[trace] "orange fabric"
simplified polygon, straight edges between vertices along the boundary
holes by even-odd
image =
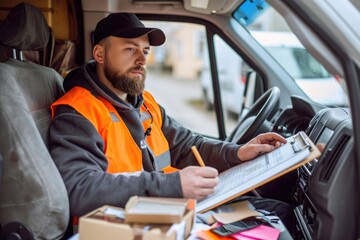
[[[91,94],[91,92],[81,87],[73,87],[70,91],[57,101],[52,104],[51,108],[53,117],[57,106],[62,105],[69,105],[75,109],[92,123],[103,139],[105,144],[104,154],[106,155],[108,162],[108,167],[107,172],[113,173],[142,171],[142,155],[140,149],[133,139],[129,130],[115,108],[106,100],[102,98],[98,98]],[[159,107],[149,93],[144,92],[144,102],[153,117],[152,130],[150,136],[146,136],[146,142],[156,157],[170,150],[169,149],[168,143],[161,130],[162,118],[161,112]],[[176,171],[178,169],[167,166],[162,170],[167,173]],[[148,119],[143,122],[143,128],[147,129],[150,125],[152,119]],[[110,113],[116,116],[119,121],[113,121],[111,117]],[[143,104],[141,111],[147,111]]]
[[[160,108],[151,94],[145,91],[143,94],[146,106],[153,116],[153,121],[151,135],[146,137],[146,141],[156,156],[157,156],[169,150],[168,142],[167,141],[161,130],[162,122],[162,116]],[[179,170],[170,166],[163,168],[164,173],[169,173],[174,172]],[[148,120],[142,123],[145,130],[150,126],[151,120]],[[140,111],[147,111],[143,103]]]
[[[170,173],[178,171],[178,169],[170,166],[170,165],[164,168],[163,169],[164,173]]]

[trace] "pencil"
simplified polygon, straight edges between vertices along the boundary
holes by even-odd
[[[197,161],[201,167],[205,167],[205,164],[196,147],[197,146],[192,146],[191,149],[193,153],[194,154]]]

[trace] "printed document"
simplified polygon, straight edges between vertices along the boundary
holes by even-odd
[[[306,135],[305,133],[301,132],[302,140],[297,138],[301,135],[295,135],[291,137],[287,138],[287,143],[276,149],[271,152],[258,156],[256,159],[242,163],[219,174],[219,183],[216,188],[215,193],[202,200],[197,203],[196,212],[203,212],[211,209],[233,199],[286,173],[319,156],[320,152]],[[303,140],[308,141],[310,145],[304,145]],[[309,156],[313,151],[317,152],[309,158]]]

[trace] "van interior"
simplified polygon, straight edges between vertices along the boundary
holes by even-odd
[[[48,150],[48,129],[51,121],[50,104],[64,94],[62,81],[70,71],[91,59],[92,31],[97,21],[111,12],[120,11],[134,11],[144,20],[149,20],[162,14],[169,14],[172,20],[185,16],[195,22],[212,22],[212,12],[229,16],[230,11],[244,2],[264,2],[262,1],[210,0],[207,8],[194,7],[189,0],[126,0],[122,1],[66,0],[1,0],[0,5],[0,124],[1,128],[0,161],[0,239],[68,239],[73,233],[66,188],[52,160]],[[275,94],[277,98],[271,105],[275,108],[282,107],[283,112],[267,110],[268,116],[273,117],[272,129],[276,129],[277,133],[291,134],[290,130],[305,130],[314,142],[329,142],[318,166],[313,162],[299,169],[298,187],[294,194],[294,201],[298,204],[294,210],[298,222],[296,239],[337,239],[341,236],[345,239],[359,239],[358,194],[354,189],[358,189],[358,181],[346,181],[358,178],[358,165],[354,152],[353,128],[350,109],[345,107],[331,109],[293,95],[280,106],[278,101],[287,96],[294,82],[289,83],[286,89],[280,93],[277,88],[267,84],[261,68],[258,68],[260,74],[248,73],[248,83],[244,91],[251,89],[261,89],[260,93],[255,91],[254,99],[250,103],[241,105],[250,107],[258,99],[265,101],[261,96]],[[219,120],[219,139],[242,143],[258,132],[254,130],[248,135],[235,131],[227,137],[222,120]],[[220,96],[215,95],[212,108],[217,109],[222,107]],[[251,53],[244,58],[255,67],[257,59],[249,57]],[[217,119],[224,119],[224,112],[216,112]],[[304,96],[303,91],[294,87],[294,93]],[[209,28],[218,33],[221,25]],[[236,37],[228,35],[224,38],[229,42]],[[203,14],[202,20],[197,17],[199,13]],[[359,8],[358,1],[351,1]],[[213,81],[214,88],[221,88]],[[258,113],[250,112],[253,118]],[[215,57],[210,56],[212,65]],[[283,5],[270,0],[275,5]],[[336,162],[340,159],[347,159],[342,162]],[[253,78],[253,86],[249,85]],[[337,175],[337,180],[331,177]],[[262,107],[257,105],[256,110]],[[284,71],[278,68],[274,70]]]

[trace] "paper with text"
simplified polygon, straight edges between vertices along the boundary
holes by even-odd
[[[262,185],[279,174],[292,167],[301,162],[309,156],[310,152],[310,148],[305,148],[300,151],[295,152],[292,145],[295,140],[295,135],[288,138],[287,143],[269,153],[264,154],[259,156],[253,160],[242,163],[219,174],[219,183],[216,188],[215,193],[202,200],[197,203],[196,212],[204,212],[232,199],[245,193],[257,187]]]

